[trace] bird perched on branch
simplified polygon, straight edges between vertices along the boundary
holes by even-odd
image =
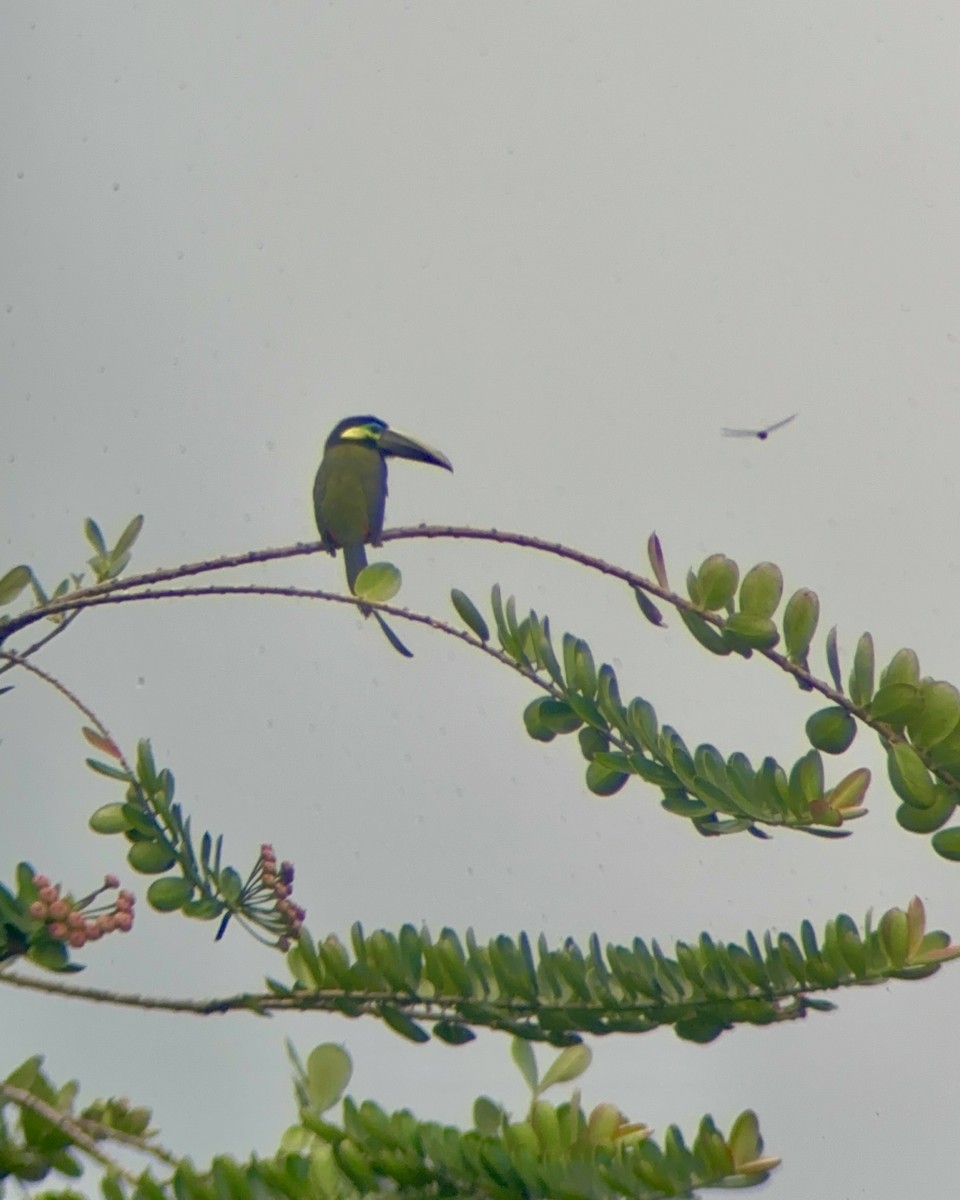
[[[387,458],[404,458],[453,470],[451,463],[443,454],[405,434],[390,428],[384,421],[372,416],[356,416],[342,419],[329,435],[315,480],[313,492],[315,517],[322,544],[332,556],[338,548],[343,551],[348,587],[353,594],[357,577],[367,563],[365,544],[379,545],[382,536],[387,488]],[[407,657],[410,653],[380,616],[374,612],[375,617],[394,648]],[[360,605],[364,615],[370,615],[371,609]]]

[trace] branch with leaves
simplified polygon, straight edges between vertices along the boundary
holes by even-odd
[[[145,895],[155,911],[219,922],[218,938],[230,921],[286,954],[291,981],[267,980],[268,991],[202,1001],[142,997],[27,979],[8,970],[17,958],[61,974],[80,970],[70,953],[133,923],[133,894],[121,889],[111,906],[99,898],[120,884],[114,875],[80,899],[22,862],[13,888],[0,887],[0,983],[119,1005],[193,1013],[320,1011],[377,1018],[408,1040],[465,1044],[482,1028],[509,1033],[534,1098],[522,1122],[481,1097],[467,1133],[343,1099],[343,1124],[329,1123],[315,1086],[333,1059],[295,1061],[301,1118],[275,1160],[243,1163],[220,1157],[205,1174],[153,1145],[142,1114],[111,1101],[74,1115],[74,1084],[56,1092],[31,1059],[0,1090],[0,1102],[21,1110],[20,1142],[0,1122],[0,1171],[26,1181],[52,1171],[76,1174],[71,1146],[106,1168],[106,1196],[318,1195],[336,1200],[387,1189],[403,1195],[468,1194],[505,1200],[533,1195],[594,1198],[675,1196],[702,1187],[759,1183],[777,1162],[764,1157],[755,1118],[743,1113],[725,1138],[706,1116],[690,1148],[672,1126],[661,1146],[610,1104],[582,1113],[578,1095],[556,1107],[541,1099],[546,1086],[575,1077],[589,1059],[584,1034],[638,1033],[669,1025],[682,1038],[704,1043],[739,1024],[781,1023],[834,1007],[822,993],[887,980],[922,980],[960,954],[945,931],[928,931],[920,900],[858,925],[843,913],[827,923],[820,938],[806,920],[796,936],[748,933],[743,943],[719,943],[706,933],[668,953],[639,935],[629,945],[532,942],[527,933],[487,941],[446,929],[352,930],[349,949],[332,933],[316,943],[303,928],[304,912],[292,899],[293,868],[264,843],[246,874],[223,862],[223,835],[193,835],[190,817],[175,798],[174,773],[158,765],[145,738],[129,758],[90,705],[33,660],[86,609],[183,598],[257,596],[349,604],[418,624],[465,644],[518,673],[540,692],[523,710],[525,729],[538,742],[576,733],[588,790],[604,797],[620,791],[634,775],[660,792],[662,808],[706,836],[779,829],[839,838],[862,816],[871,774],[859,765],[828,783],[826,761],[849,751],[861,724],[881,738],[903,829],[930,834],[940,856],[960,861],[960,827],[944,828],[960,799],[960,691],[947,682],[922,677],[915,653],[900,649],[878,675],[871,635],[859,636],[845,690],[835,628],[824,639],[828,680],[813,675],[809,662],[819,621],[820,599],[806,587],[784,600],[782,572],[764,562],[743,573],[726,555],[712,555],[687,575],[687,596],[671,591],[662,547],[654,534],[647,543],[652,579],[555,543],[518,534],[439,526],[387,532],[384,541],[410,537],[483,539],[558,556],[630,587],[643,618],[659,628],[669,607],[699,644],[714,655],[764,659],[801,687],[829,701],[805,721],[811,750],[787,768],[768,755],[759,766],[705,743],[691,750],[644,696],[623,701],[617,673],[578,635],[553,636],[549,620],[492,587],[489,620],[464,592],[453,588],[450,601],[463,627],[391,604],[401,580],[392,563],[374,563],[357,576],[355,596],[277,586],[187,584],[198,575],[317,552],[319,544],[260,551],[122,578],[143,522],[137,516],[110,546],[95,521],[86,521],[93,585],[72,573],[48,593],[23,563],[0,577],[0,608],[31,594],[33,604],[0,620],[0,644],[44,621],[54,628],[25,648],[0,650],[0,672],[25,671],[54,688],[83,714],[91,770],[123,787],[122,799],[101,805],[89,818],[92,831],[122,840],[128,867],[153,879]],[[164,1183],[127,1173],[97,1144],[109,1136],[152,1154],[173,1169]],[[565,1048],[540,1082],[529,1043],[537,1040]]]

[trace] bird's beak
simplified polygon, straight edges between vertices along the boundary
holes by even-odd
[[[378,449],[385,456],[400,457],[438,466],[453,472],[452,464],[442,453],[394,429],[386,428],[379,438]]]

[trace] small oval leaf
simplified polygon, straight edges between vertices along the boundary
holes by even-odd
[[[306,1065],[307,1087],[311,1111],[321,1115],[339,1101],[350,1080],[352,1073],[352,1059],[342,1046],[326,1042],[314,1048],[307,1057]]]
[[[523,721],[529,736],[541,742],[550,742],[555,738],[556,734],[554,730],[549,727],[543,717],[541,710],[547,699],[546,697],[537,697],[525,707],[523,714]]]
[[[935,851],[944,858],[953,862],[960,862],[960,826],[955,826],[948,829],[942,830],[932,838],[932,844]]]
[[[739,568],[736,562],[720,553],[709,556],[701,565],[697,577],[700,606],[711,611],[722,609],[732,605],[739,580]]]
[[[779,605],[783,589],[783,578],[779,566],[770,562],[762,562],[751,568],[744,577],[740,588],[739,607],[741,612],[760,618],[771,618]]]
[[[176,856],[162,845],[152,841],[141,841],[133,844],[127,854],[127,861],[132,868],[142,874],[162,874],[171,868],[176,862]]]
[[[589,789],[593,794],[603,797],[611,796],[621,790],[629,778],[628,774],[612,771],[596,762],[591,762],[588,766],[586,772],[586,782]]]
[[[126,832],[129,827],[129,823],[126,818],[123,805],[119,803],[112,803],[100,807],[92,814],[89,820],[89,826],[91,830],[100,834],[111,835]]]
[[[0,580],[0,607],[11,603],[30,585],[32,578],[32,571],[28,566],[21,564],[8,571]]]
[[[923,748],[931,748],[947,738],[960,724],[960,693],[955,686],[945,681],[924,680],[919,687],[923,703],[920,712],[908,722],[908,729],[912,743]]]
[[[476,605],[464,592],[454,587],[451,591],[451,601],[457,613],[470,630],[478,637],[481,642],[486,643],[490,637],[489,627]]]
[[[888,774],[891,784],[899,797],[906,803],[921,808],[929,808],[936,800],[935,784],[925,765],[913,747],[902,741],[890,745],[888,751]]]
[[[402,577],[398,568],[390,562],[377,562],[364,567],[355,579],[354,594],[359,598],[376,602],[387,602],[399,592],[402,582]]]
[[[742,611],[735,613],[724,622],[724,635],[730,635],[724,639],[736,650],[738,643],[742,643],[751,648],[758,649],[770,649],[779,642],[779,633],[774,622],[767,617]]]
[[[819,599],[816,593],[809,589],[803,588],[795,592],[788,601],[784,611],[782,625],[785,644],[788,656],[791,660],[801,662],[805,660],[819,621]]]
[[[178,910],[191,899],[195,888],[188,880],[181,878],[156,879],[147,890],[147,899],[152,908],[159,912],[170,912]]]
[[[831,754],[840,754],[847,750],[856,736],[857,728],[855,720],[840,706],[831,706],[813,713],[806,722],[806,734],[814,748]]]

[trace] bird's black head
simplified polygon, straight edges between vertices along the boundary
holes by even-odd
[[[410,436],[390,428],[384,421],[372,416],[359,416],[342,419],[334,428],[328,438],[325,447],[326,451],[341,445],[361,446],[377,451],[383,457],[400,457],[433,465],[452,471],[452,464],[442,453]]]

